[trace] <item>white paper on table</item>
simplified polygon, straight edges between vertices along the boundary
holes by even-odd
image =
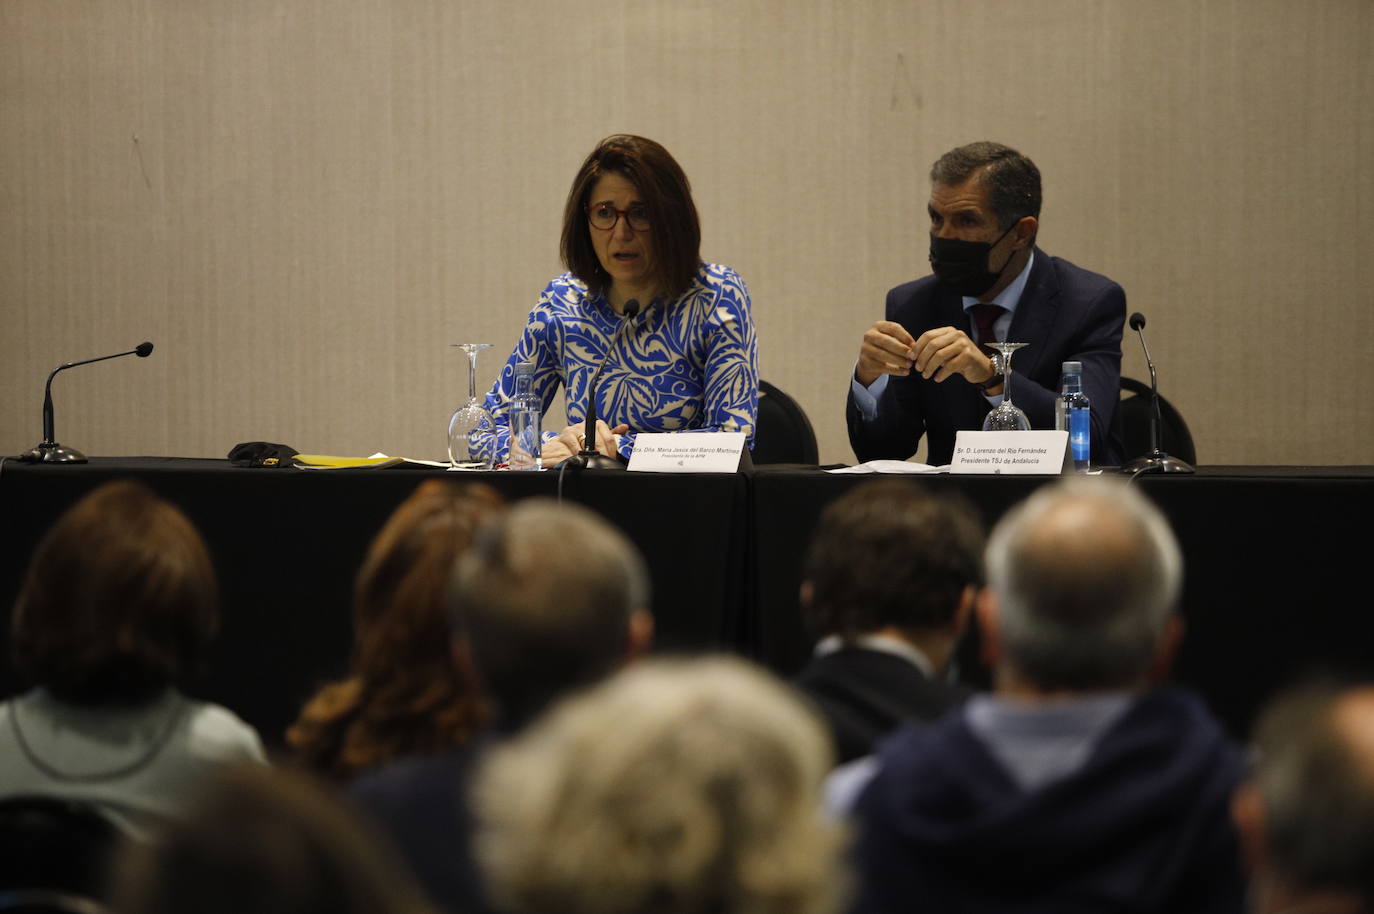
[[[837,474],[932,474],[947,473],[950,469],[950,465],[934,466],[928,464],[887,459],[870,461],[855,466],[832,469],[826,472]]]

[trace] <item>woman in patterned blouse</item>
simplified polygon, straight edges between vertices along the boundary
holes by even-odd
[[[547,412],[560,385],[565,389],[567,427],[560,432],[545,431],[542,456],[546,467],[580,451],[590,384],[603,361],[607,365],[595,392],[598,418],[596,450],[628,460],[638,432],[744,431],[751,447],[758,401],[757,343],[746,285],[731,267],[702,262],[699,254],[700,228],[688,180],[669,152],[653,140],[631,135],[614,135],[600,142],[579,168],[566,202],[561,246],[566,272],[554,278],[543,291],[514,350],[484,402],[496,425],[486,441],[497,463],[506,461],[509,449],[509,410],[518,362],[534,363],[534,390]]]

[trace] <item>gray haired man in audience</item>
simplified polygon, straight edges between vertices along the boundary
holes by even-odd
[[[495,742],[513,734],[564,695],[596,683],[648,649],[652,636],[648,577],[640,554],[625,536],[587,508],[531,498],[503,513],[479,532],[472,549],[460,559],[451,593],[451,623],[455,649],[495,711],[494,732],[467,749],[441,756],[408,760],[363,777],[353,785],[352,797],[390,833],[435,901],[448,910],[474,914],[488,909],[470,851],[471,815],[466,799],[467,782],[475,761]]]
[[[1243,882],[1228,801],[1241,776],[1241,756],[1199,700],[1183,690],[1160,686],[1181,637],[1176,609],[1182,571],[1180,551],[1166,520],[1135,490],[1106,479],[1083,478],[1047,486],[1008,514],[994,530],[987,551],[988,591],[979,599],[978,616],[996,688],[933,726],[907,726],[883,743],[853,808],[859,831],[856,853],[861,911],[1042,912],[1127,910],[1139,912],[1237,912],[1243,904]]]
[[[1237,793],[1232,808],[1241,834],[1252,875],[1252,910],[1257,914],[1304,912],[1311,914],[1363,914],[1374,910],[1374,686],[1366,684],[1356,687],[1308,686],[1285,695],[1266,712],[1258,728],[1255,743],[1256,755],[1252,777]]]

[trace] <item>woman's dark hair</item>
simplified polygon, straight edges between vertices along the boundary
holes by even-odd
[[[206,783],[187,815],[170,823],[150,842],[128,842],[112,870],[112,910],[145,914],[179,914],[186,911],[214,914],[429,914],[433,911],[394,850],[323,785],[300,772],[254,766],[222,771]]]
[[[201,536],[183,513],[138,482],[118,481],[99,486],[62,515],[39,543],[16,603],[12,623],[13,662],[20,675],[62,699],[80,704],[137,703],[191,677],[217,627],[218,592],[212,564]]]
[[[651,224],[651,264],[660,291],[671,301],[688,290],[700,265],[700,227],[688,180],[680,167],[664,147],[654,141],[634,135],[614,135],[602,140],[584,161],[573,182],[566,202],[561,247],[564,265],[594,293],[603,292],[611,281],[596,255],[585,210],[596,183],[607,173],[618,174],[634,185],[646,209]]]
[[[459,485],[430,479],[396,509],[371,544],[356,578],[354,604],[355,646],[350,678],[326,686],[305,706],[286,739],[312,769],[341,779],[402,757],[438,753],[462,745],[486,720],[485,710],[454,661],[446,613],[447,591],[456,559],[470,547],[475,529],[502,509],[502,499],[486,484]]]

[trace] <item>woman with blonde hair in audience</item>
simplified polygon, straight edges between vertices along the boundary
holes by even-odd
[[[11,644],[16,671],[36,688],[0,705],[0,797],[42,796],[85,803],[102,813],[125,833],[141,838],[180,815],[197,784],[221,762],[262,762],[261,742],[254,730],[225,708],[188,697],[181,689],[197,672],[217,626],[218,587],[205,543],[186,515],[139,483],[119,480],[98,487],[66,512],[39,542],[13,611]]]
[[[819,811],[819,787],[832,759],[827,737],[820,724],[792,693],[769,675],[736,659],[715,658],[702,660],[647,660],[633,665],[607,683],[564,702],[510,742],[493,750],[478,777],[474,797],[479,814],[478,852],[496,908],[514,914],[825,914],[836,909],[841,890],[838,831]]]
[[[306,766],[341,781],[401,758],[446,752],[464,743],[485,723],[486,715],[473,686],[453,658],[446,616],[446,593],[455,560],[470,546],[476,527],[500,510],[503,502],[493,489],[482,484],[459,485],[430,479],[396,509],[372,543],[356,579],[354,605],[355,649],[349,677],[323,687],[305,706],[286,738]]]

